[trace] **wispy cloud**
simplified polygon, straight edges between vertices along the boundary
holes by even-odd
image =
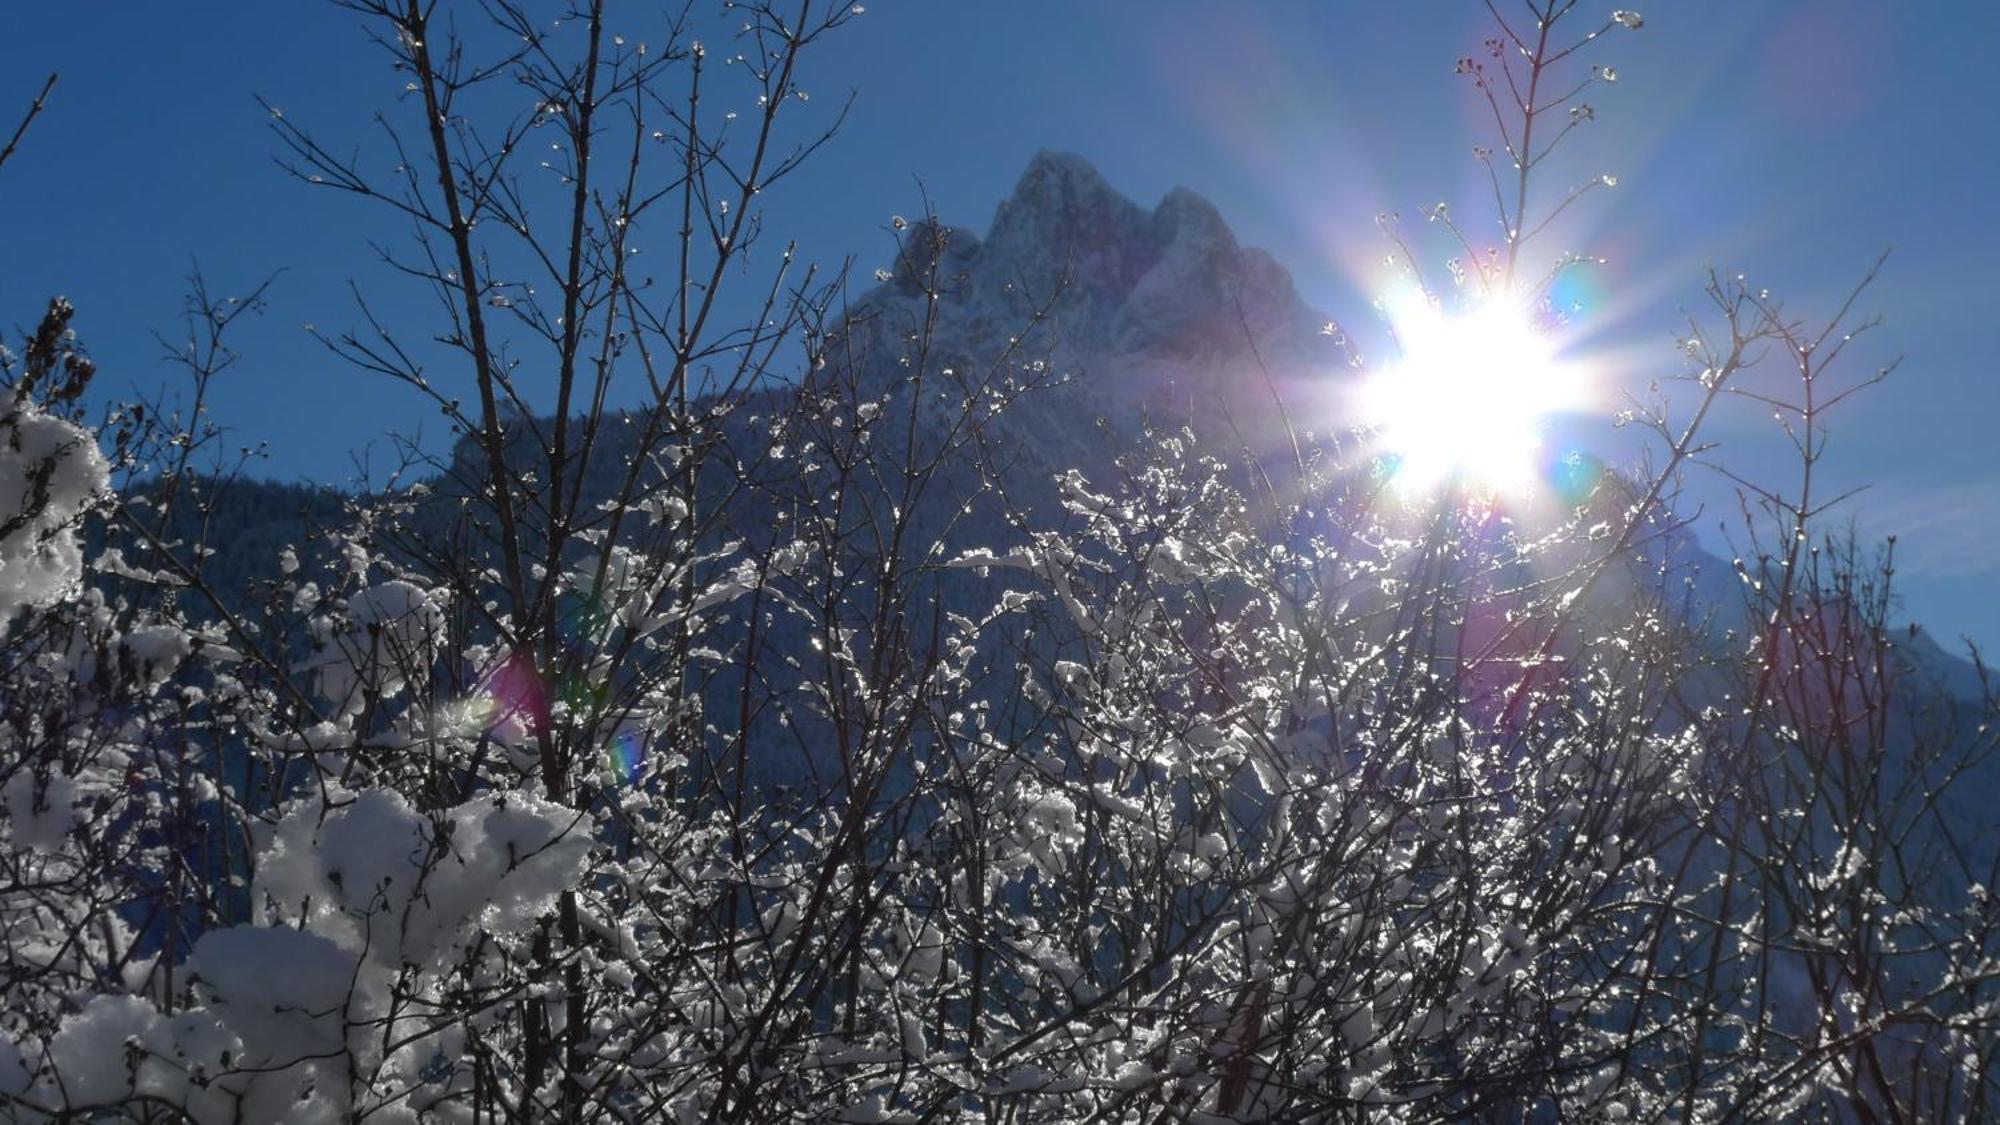
[[[1928,487],[1896,486],[1874,488],[1857,498],[1855,514],[1860,530],[1872,537],[1897,535],[1897,570],[1908,577],[1949,578],[2000,575],[2000,482],[1962,482]]]

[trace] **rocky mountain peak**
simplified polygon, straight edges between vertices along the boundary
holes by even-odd
[[[1150,211],[1114,189],[1088,160],[1071,152],[1041,151],[1030,161],[1010,195],[999,205],[984,241],[968,230],[916,224],[905,237],[893,293],[914,298],[934,261],[949,304],[977,323],[996,325],[1063,286],[1056,310],[1068,348],[1090,367],[1121,366],[1124,359],[1207,360],[1247,351],[1246,324],[1256,333],[1260,350],[1306,363],[1337,363],[1339,358],[1317,329],[1326,319],[1301,303],[1288,273],[1264,252],[1242,248],[1215,205],[1190,189],[1175,187]]]
[[[1090,162],[1074,154],[1043,150],[1031,160],[1009,197],[1000,204],[990,228],[989,241],[1001,253],[1018,256],[1055,250],[1069,252],[1124,246],[1143,235],[1148,217],[1144,210],[1111,188]]]
[[[1006,425],[1063,464],[1085,464],[1104,452],[1097,421],[1134,436],[1140,420],[1217,429],[1217,440],[1287,448],[1271,400],[1274,387],[1287,386],[1300,395],[1347,371],[1344,352],[1319,329],[1328,319],[1302,302],[1287,271],[1263,251],[1241,246],[1215,204],[1187,188],[1175,187],[1150,209],[1119,193],[1084,157],[1045,150],[1034,157],[995,214],[984,239],[962,227],[919,221],[906,230],[890,277],[865,300],[869,315],[857,319],[869,380],[890,384],[900,378],[903,349],[926,322],[936,331],[930,351],[944,362],[977,366],[1003,354],[1046,362],[1069,380],[1060,391],[1026,397]],[[935,306],[926,291],[934,282],[939,295]],[[1232,419],[1225,436],[1218,418]],[[1047,317],[1031,329],[1038,309]]]
[[[1154,237],[1164,247],[1179,243],[1205,251],[1205,256],[1227,257],[1238,252],[1237,241],[1216,207],[1204,197],[1184,187],[1177,186],[1168,192],[1151,216]]]

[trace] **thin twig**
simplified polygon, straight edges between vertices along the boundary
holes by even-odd
[[[0,167],[4,165],[13,154],[29,127],[44,108],[48,97],[58,79],[58,73],[51,73],[46,79],[23,118],[3,148],[0,148]]]

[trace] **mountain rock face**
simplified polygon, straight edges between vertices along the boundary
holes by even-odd
[[[964,228],[915,224],[904,239],[892,279],[863,299],[856,320],[868,354],[891,358],[935,315],[931,336],[955,364],[990,364],[996,356],[1070,376],[1066,386],[1024,398],[1002,424],[1050,454],[1080,455],[1071,464],[1096,468],[1106,445],[1075,420],[1102,420],[1118,437],[1136,439],[1141,418],[1166,427],[1190,425],[1235,445],[1274,451],[1283,434],[1272,394],[1305,383],[1345,378],[1348,356],[1321,328],[1329,319],[1303,304],[1288,273],[1262,250],[1242,248],[1212,203],[1178,187],[1150,211],[1118,193],[1081,156],[1044,151],[1032,160],[1010,196],[999,206],[984,240]],[[925,308],[933,286],[942,293],[936,310]]]
[[[1150,212],[1115,192],[1087,162],[1075,155],[1043,152],[1030,163],[1010,198],[1001,204],[975,263],[988,285],[1024,276],[1047,285],[1066,269],[1075,298],[1065,310],[1077,345],[1100,358],[1158,362],[1180,366],[1240,358],[1253,334],[1260,346],[1275,345],[1292,362],[1338,362],[1341,358],[1317,329],[1326,320],[1302,304],[1287,273],[1262,251],[1242,249],[1214,206],[1186,188],[1175,188]]]

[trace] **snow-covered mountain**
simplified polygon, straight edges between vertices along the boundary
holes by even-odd
[[[1336,318],[1305,304],[1285,267],[1262,249],[1241,246],[1214,204],[1186,188],[1173,188],[1151,211],[1115,190],[1082,155],[1044,150],[1033,158],[981,237],[967,227],[911,225],[889,279],[862,298],[856,316],[875,356],[894,357],[927,315],[924,280],[933,266],[934,232],[945,247],[934,263],[942,291],[933,334],[939,348],[967,363],[991,362],[1051,296],[1046,326],[1023,336],[1014,353],[1071,376],[1065,385],[1022,398],[1002,424],[1029,452],[1017,474],[1050,476],[1070,467],[1102,470],[1109,454],[1129,450],[1145,420],[1168,429],[1191,423],[1219,448],[1279,456],[1285,436],[1274,394],[1282,399],[1293,425],[1326,433],[1355,423],[1333,411],[1354,371],[1343,336],[1325,330]],[[1667,549],[1697,582],[1697,598],[1724,612],[1736,607],[1738,579],[1733,568],[1681,529]],[[1911,660],[1961,698],[1976,695],[1980,683],[1971,664],[1914,628],[1902,645]]]
[[[1212,203],[1184,188],[1173,189],[1150,211],[1114,191],[1089,163],[1077,155],[1044,151],[1031,161],[1009,198],[998,207],[984,242],[963,234],[955,240],[951,264],[964,270],[967,280],[958,304],[976,330],[982,318],[1009,307],[1023,286],[1044,293],[1066,272],[1071,296],[1058,309],[1064,338],[1077,354],[1113,361],[1112,378],[1140,378],[1150,374],[1197,376],[1245,357],[1247,327],[1272,361],[1294,364],[1338,363],[1339,352],[1319,330],[1325,319],[1302,303],[1287,272],[1262,250],[1241,247]]]
[[[931,337],[947,358],[940,366],[989,364],[999,355],[1069,378],[1064,386],[1024,397],[1002,424],[1035,450],[1034,462],[1056,468],[1101,466],[1107,445],[1096,429],[1100,420],[1117,439],[1136,439],[1142,419],[1171,428],[1188,422],[1266,451],[1275,450],[1283,429],[1274,404],[1274,387],[1291,402],[1299,386],[1347,377],[1346,355],[1337,339],[1322,331],[1329,319],[1302,302],[1288,272],[1263,250],[1241,247],[1212,203],[1183,187],[1172,190],[1151,211],[1116,192],[1086,160],[1073,154],[1043,151],[1031,161],[1009,197],[999,205],[984,238],[962,226],[911,225],[887,281],[861,299],[855,318],[861,353],[891,365],[932,314]],[[941,294],[932,311],[926,286],[933,278]],[[872,374],[878,384],[894,376],[886,365]]]
[[[925,339],[930,375],[919,444],[963,409],[962,385],[980,382],[998,365],[1018,381],[1044,384],[1012,401],[991,425],[1013,506],[1050,513],[1056,499],[1054,480],[1070,468],[1104,480],[1116,456],[1136,449],[1148,424],[1170,431],[1188,424],[1225,455],[1288,456],[1280,400],[1299,429],[1326,432],[1350,423],[1331,408],[1354,371],[1342,337],[1324,330],[1334,318],[1305,304],[1286,269],[1264,250],[1242,246],[1212,203],[1186,188],[1173,188],[1151,210],[1118,192],[1083,156],[1044,150],[1032,159],[983,232],[942,219],[908,223],[896,258],[849,310],[838,355],[853,365],[860,386],[895,399],[914,340]],[[258,549],[232,552],[243,537],[221,534],[220,564],[236,589],[274,569],[273,541],[309,539],[305,524],[329,524],[329,499],[317,498],[310,522],[296,488],[238,480],[217,495],[213,519],[226,528],[240,509]],[[1697,581],[1697,596],[1729,617],[1738,611],[1735,572],[1681,530],[1667,549]],[[1902,649],[1914,664],[1960,698],[1976,695],[1980,683],[1971,665],[1913,629]],[[585,492],[608,492],[630,450],[612,436],[586,468]],[[990,509],[952,534],[956,546],[991,545],[1008,536]],[[300,512],[298,528],[270,517],[276,506]]]

